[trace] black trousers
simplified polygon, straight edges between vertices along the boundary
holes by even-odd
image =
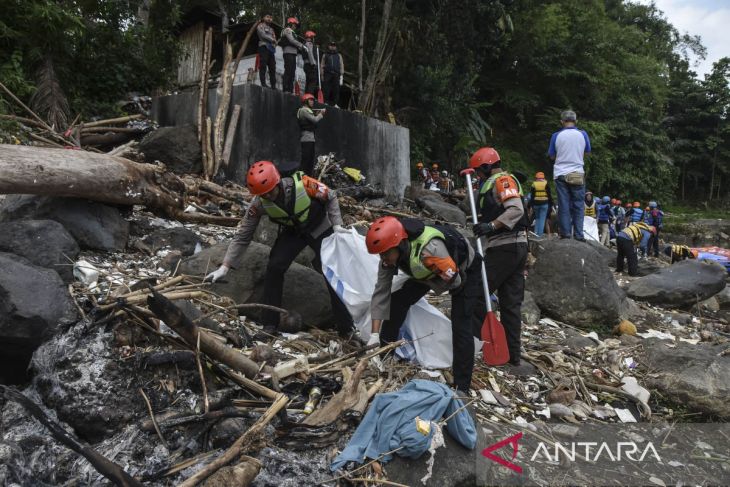
[[[322,85],[324,98],[326,103],[333,106],[339,103],[339,98],[340,87],[339,82],[339,74],[325,72],[322,81]]]
[[[471,320],[482,288],[480,273],[481,259],[476,255],[474,261],[467,270],[465,282],[463,286],[452,293],[452,307],[451,312],[452,334],[453,366],[454,384],[458,389],[467,390],[471,383],[472,374],[474,363],[474,343],[471,325]],[[412,306],[431,289],[424,283],[411,279],[406,282],[402,288],[392,294],[391,299],[390,319],[384,321],[381,326],[380,335],[382,344],[396,341],[401,327],[411,306]]]
[[[314,167],[315,161],[315,142],[301,142],[301,155],[300,170],[304,172],[307,176],[313,176]]]
[[[301,235],[290,229],[286,229],[280,234],[275,242],[269,255],[264,284],[264,304],[281,307],[285,273],[298,254],[308,245],[315,253],[315,259],[312,263],[317,272],[322,273],[321,267],[320,254],[322,240],[333,233],[332,227],[315,239],[305,235]],[[352,317],[344,304],[336,293],[327,282],[327,286],[330,297],[331,304],[338,331],[344,333],[349,332],[353,325]],[[265,311],[262,316],[263,326],[277,328],[280,318],[280,314],[276,312]]]
[[[630,239],[619,237],[616,238],[617,247],[617,255],[616,272],[622,272],[624,267],[624,259],[626,259],[628,263],[628,271],[630,276],[636,276],[638,273],[638,260],[635,247],[633,243]]]
[[[293,88],[295,77],[296,64],[296,60],[297,54],[283,54],[284,62],[284,71],[283,76],[282,89],[284,92],[291,93],[293,92]]]
[[[266,74],[268,70],[271,88],[276,89],[276,66],[275,55],[269,51],[269,49],[265,46],[259,46],[258,51],[260,62],[260,69],[259,71],[261,86],[266,87]]]
[[[659,237],[660,231],[657,227],[656,230],[656,234],[651,237],[650,241],[648,246],[647,253],[648,254],[652,253],[652,249],[653,251],[654,257],[658,257],[659,253]]]
[[[527,258],[528,248],[526,243],[518,243],[502,245],[487,249],[485,253],[485,260],[487,276],[490,292],[496,292],[499,299],[500,320],[505,331],[511,362],[518,362],[521,355],[521,305],[524,299],[525,278],[524,273]],[[475,314],[472,321],[474,336],[480,336],[482,324],[486,315],[486,303],[482,292],[480,292]]]
[[[305,92],[316,96],[318,85],[317,69],[316,65],[312,64],[304,63],[304,70],[306,77]]]

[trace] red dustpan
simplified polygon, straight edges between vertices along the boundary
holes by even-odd
[[[481,273],[487,309],[487,313],[481,328],[481,340],[484,341],[482,350],[483,354],[483,360],[486,364],[494,366],[506,364],[510,358],[504,328],[500,321],[497,318],[492,308],[484,260],[482,260]],[[472,187],[471,175],[474,171],[474,169],[469,168],[461,171],[461,175],[466,176],[467,186],[466,186],[469,199],[473,225],[478,223],[476,208]],[[484,255],[480,239],[476,239],[478,253],[483,257]]]

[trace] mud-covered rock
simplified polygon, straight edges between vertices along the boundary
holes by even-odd
[[[694,345],[682,342],[673,343],[663,340],[651,339],[644,341],[648,369],[653,372],[646,375],[647,386],[657,390],[670,402],[688,407],[692,411],[701,412],[727,420],[730,416],[730,383],[727,379],[730,375],[730,356],[721,354],[727,346],[702,343]]]
[[[531,292],[525,290],[524,294],[524,298],[521,307],[521,313],[522,321],[527,324],[534,326],[539,323],[541,313],[539,308],[533,297]]]
[[[440,196],[436,195],[438,198],[429,197],[424,195],[417,198],[416,203],[421,207],[428,211],[432,216],[435,219],[464,226],[466,225],[466,214],[457,206],[443,201]]]
[[[56,271],[66,283],[73,281],[72,265],[79,253],[79,247],[75,240],[60,223],[52,220],[26,220],[0,223],[0,251],[15,254],[26,258],[35,265]]]
[[[670,266],[656,273],[632,281],[627,288],[627,294],[636,300],[643,301],[662,306],[685,307],[706,299],[724,290],[727,273],[723,266],[716,263],[691,260],[686,260]]]
[[[192,231],[184,227],[174,227],[172,228],[166,228],[157,230],[143,238],[142,241],[154,252],[163,249],[167,249],[180,251],[183,256],[189,256],[193,254],[197,245],[201,244],[201,238]]]
[[[21,220],[29,219],[33,220],[48,219],[56,221],[63,225],[74,238],[80,247],[86,249],[110,251],[123,250],[126,246],[129,234],[129,224],[122,216],[117,208],[100,203],[81,199],[39,196],[35,195],[9,195],[4,201],[0,202],[0,222],[4,221]]]
[[[76,309],[68,293],[67,287],[55,271],[32,265],[28,260],[14,254],[0,253],[0,354],[5,358],[16,357],[24,361],[42,343],[54,334],[59,325],[73,322],[76,318]]]
[[[595,325],[612,326],[618,323],[621,312],[625,305],[625,294],[618,286],[610,270],[606,267],[599,254],[591,245],[571,239],[540,242],[540,249],[534,268],[527,278],[527,288],[532,294],[541,311],[548,316],[575,326],[588,327]]]
[[[328,291],[323,276],[309,268],[293,263],[285,275],[283,299],[283,308],[295,311],[303,317],[305,323],[316,326],[324,326],[332,323],[332,315]],[[236,269],[232,269],[221,282],[212,285],[212,291],[221,295],[229,297],[238,303],[261,303],[263,298],[263,285],[270,251],[270,247],[254,242],[249,247],[244,257]],[[222,263],[227,249],[227,243],[221,243],[204,250],[195,255],[184,260],[180,266],[180,273],[202,277],[206,271],[210,272]]]
[[[153,163],[158,160],[164,163],[171,171],[181,173],[199,173],[202,169],[202,159],[200,145],[198,141],[196,130],[193,125],[176,127],[161,127],[147,135],[140,143],[139,149],[144,155],[147,162]]]

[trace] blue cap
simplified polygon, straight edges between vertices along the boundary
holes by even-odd
[[[603,196],[602,199],[602,203],[609,203],[610,201],[610,197],[608,196]]]
[[[650,201],[649,203],[649,207],[651,208],[655,208],[657,207],[657,203],[654,201]]]

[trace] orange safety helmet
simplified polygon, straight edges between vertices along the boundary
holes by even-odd
[[[301,102],[304,103],[308,100],[310,99],[314,100],[314,96],[310,93],[306,93],[301,96]]]
[[[545,179],[545,175],[544,172],[538,172],[535,174],[535,178],[538,179]]]
[[[309,30],[310,31],[306,31],[304,37],[306,38],[315,37],[316,35],[317,34],[313,31]]]
[[[272,161],[258,161],[250,167],[247,177],[247,186],[251,193],[255,195],[261,195],[269,192],[280,182],[281,178],[280,173]]]
[[[641,207],[640,202],[636,201],[638,202],[634,202],[633,205],[634,208],[639,208]]]
[[[479,149],[473,154],[469,160],[469,168],[477,169],[484,165],[491,165],[500,162],[500,156],[494,148],[490,147],[484,147]]]
[[[366,245],[367,249],[370,254],[379,254],[384,252],[399,245],[402,240],[407,238],[407,234],[402,224],[397,218],[390,216],[385,216],[375,221],[370,227],[366,236]]]
[[[287,24],[294,24],[299,25],[299,21],[294,17],[289,17],[287,20]]]

